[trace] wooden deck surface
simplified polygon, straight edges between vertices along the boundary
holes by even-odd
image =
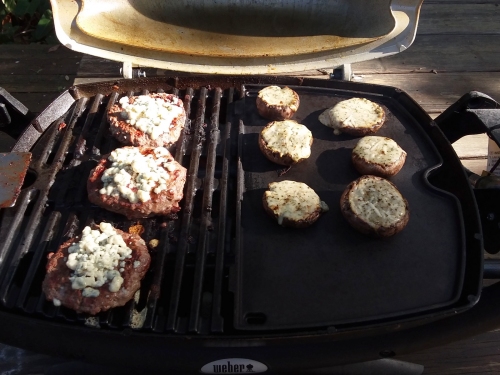
[[[417,101],[431,116],[435,117],[464,94],[472,90],[482,91],[500,102],[500,8],[498,0],[469,1],[465,0],[426,0],[423,5],[416,40],[409,49],[397,55],[353,65],[354,80],[397,87],[405,91]],[[63,91],[73,84],[119,77],[120,64],[95,57],[83,55],[61,46],[56,49],[46,45],[0,45],[0,87],[5,88],[34,112],[40,112]],[[493,331],[462,341],[397,358],[426,366],[424,374],[500,374],[500,331]],[[66,361],[0,346],[0,373],[21,374],[40,374]],[[486,167],[487,137],[480,135],[467,137],[454,144],[457,153],[468,168],[479,174]],[[298,74],[328,78],[324,71],[309,71]],[[149,68],[148,75],[168,75],[172,73]]]

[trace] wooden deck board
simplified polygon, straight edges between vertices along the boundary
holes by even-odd
[[[49,75],[45,76],[39,75],[0,75],[0,86],[12,93],[20,92],[27,93],[33,93],[62,92],[67,89],[72,85],[76,75],[72,74],[63,75],[60,74],[56,75]]]
[[[31,111],[35,113],[39,113],[43,110],[59,96],[61,92],[41,92],[33,93],[17,92],[11,91],[11,94],[18,100],[22,103]]]
[[[32,44],[23,46],[15,45],[2,45],[0,56],[0,86],[7,90],[34,112],[39,112],[44,108],[63,91],[72,85],[78,71],[80,62],[83,55],[61,46],[54,50],[50,51],[53,46]]]
[[[357,63],[353,64],[352,68],[356,74],[403,73],[427,73],[434,70],[439,73],[446,72],[494,72],[500,70],[500,35],[417,35],[413,44],[404,52],[384,58]]]
[[[387,74],[367,74],[356,77],[355,81],[398,87],[407,93],[428,112],[440,112],[447,108],[463,95],[473,90],[480,91],[495,98],[500,98],[500,72],[473,72],[465,75],[460,73],[441,73],[435,74],[431,73]]]
[[[500,7],[498,3],[430,3],[428,4],[424,1],[421,11],[417,34],[451,34],[468,35],[472,34],[487,35],[496,35],[500,34],[500,23],[498,22],[500,15]]]
[[[500,374],[500,346],[499,337],[500,333],[498,330],[479,335],[474,338],[457,342],[432,350],[428,350],[398,357],[398,359],[414,363],[425,364],[425,368],[424,375],[446,375],[459,374],[463,375],[468,374]]]

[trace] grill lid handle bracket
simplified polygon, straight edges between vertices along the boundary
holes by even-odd
[[[125,79],[140,78],[146,77],[146,72],[140,69],[140,67],[135,67],[131,62],[127,61],[125,61],[120,69],[120,73]]]

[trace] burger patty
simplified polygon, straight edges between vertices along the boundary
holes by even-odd
[[[169,126],[165,131],[161,132],[155,137],[132,124],[121,103],[114,104],[110,109],[108,113],[108,119],[110,126],[110,132],[119,142],[125,145],[142,146],[156,147],[163,146],[170,146],[178,140],[186,122],[186,114],[184,109],[182,100],[175,95],[163,93],[148,94],[147,96],[154,99],[160,99],[179,109],[174,117],[168,118]],[[128,99],[128,103],[133,104],[138,100],[139,96],[133,96]],[[157,114],[151,114],[151,120],[159,118]]]
[[[175,161],[165,148],[164,150],[168,155],[171,171],[169,171],[170,178],[167,182],[166,189],[158,193],[150,191],[151,200],[145,201],[140,201],[133,203],[122,196],[103,194],[100,192],[104,185],[102,178],[106,170],[111,167],[112,163],[109,159],[110,154],[104,155],[95,168],[91,171],[87,184],[87,189],[89,201],[110,211],[125,215],[128,219],[139,218],[144,218],[161,215],[167,215],[178,212],[181,209],[179,203],[183,197],[183,191],[186,178],[186,169],[181,165]],[[154,148],[144,147],[139,147],[138,149],[142,155],[154,155]],[[131,149],[134,147],[126,147],[122,149]],[[138,192],[135,188],[131,191]]]
[[[73,272],[66,264],[69,255],[68,248],[73,244],[80,241],[80,236],[71,239],[62,244],[56,252],[48,254],[48,262],[46,268],[47,273],[42,285],[42,289],[47,299],[81,313],[96,314],[114,307],[125,305],[131,299],[140,287],[140,283],[148,270],[151,260],[144,240],[136,234],[129,234],[120,230],[115,228],[114,230],[123,238],[127,246],[132,250],[131,258],[124,260],[125,264],[121,273],[120,273],[123,278],[123,282],[120,288],[117,292],[111,292],[107,283],[98,288],[100,294],[96,297],[84,297],[82,294],[82,289],[73,289],[70,278]]]

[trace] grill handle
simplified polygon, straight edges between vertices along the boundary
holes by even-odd
[[[8,91],[1,87],[0,88],[0,125],[1,127],[9,125],[13,122],[11,119],[17,115],[24,116],[33,116],[29,111],[27,107],[25,106],[19,101],[12,96]]]
[[[500,104],[486,94],[475,91],[471,91],[463,96],[434,120],[451,143],[453,143],[464,136],[468,135],[485,133],[500,146]]]
[[[452,143],[467,135],[486,133],[500,148],[500,104],[486,94],[475,91],[471,91],[463,96],[436,118],[435,122],[448,139]],[[500,251],[500,178],[491,174],[484,176],[480,176],[464,168],[474,189],[474,193],[479,211],[483,233],[484,248],[488,253],[495,254]],[[485,278],[500,278],[500,264],[485,261]],[[495,165],[490,172],[494,171],[498,165]]]
[[[15,98],[6,90],[0,86],[0,152],[7,152],[11,151],[16,142],[15,140],[28,125],[35,116],[28,108]]]

